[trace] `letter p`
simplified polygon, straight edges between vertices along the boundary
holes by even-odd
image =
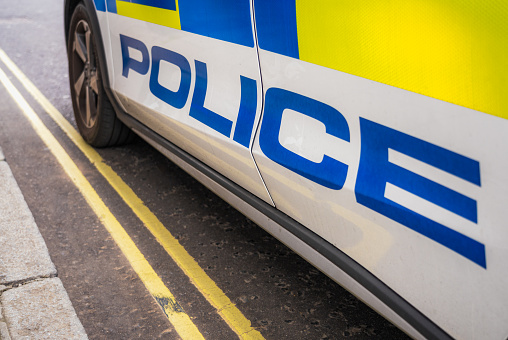
[[[136,72],[142,75],[147,74],[150,65],[148,49],[142,42],[136,39],[129,37],[120,34],[121,50],[122,54],[123,66],[122,75],[128,79],[129,70],[131,69]],[[129,51],[129,47],[135,49],[141,52],[142,57],[141,61],[131,58]]]

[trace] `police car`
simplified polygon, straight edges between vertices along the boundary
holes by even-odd
[[[508,201],[508,57],[508,3],[500,0],[452,0],[444,2],[425,0],[363,1],[287,0],[65,0],[65,21],[72,98],[78,130],[89,144],[100,147],[124,143],[137,134],[277,238],[414,338],[506,339],[508,335],[508,226],[505,213]]]

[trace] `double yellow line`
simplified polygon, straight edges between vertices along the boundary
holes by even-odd
[[[127,184],[106,164],[98,153],[84,141],[76,130],[21,71],[7,55],[0,48],[0,59],[42,107],[105,178],[192,282],[236,334],[242,339],[264,339],[260,333],[251,326],[251,322],[246,318],[208,275],[204,271],[195,260],[179,243]],[[204,339],[202,335],[140,251],[127,233],[64,149],[44,124],[0,67],[0,80],[32,125],[34,129],[56,158],[64,170],[82,194],[124,254],[150,293],[159,304],[179,335],[184,339]]]

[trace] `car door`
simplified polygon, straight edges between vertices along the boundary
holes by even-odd
[[[262,94],[258,58],[254,38],[251,3],[247,0],[238,1],[234,0],[211,1],[207,0],[163,1],[139,0],[110,0],[107,10],[113,69],[111,85],[120,102],[128,113],[151,129],[268,203],[272,203],[254,162],[250,151],[256,127],[261,115]]]
[[[500,141],[508,132],[508,102],[505,92],[508,68],[505,53],[507,44],[506,4],[494,1],[495,6],[484,6],[483,2],[448,1],[446,6],[433,1],[354,2],[295,0],[280,1],[254,0],[256,24],[264,97],[263,117],[253,148],[254,157],[276,207],[313,231],[355,260],[452,335],[459,338],[503,337],[505,318],[486,322],[485,315],[506,315],[507,294],[501,288],[506,282],[507,232],[502,202],[508,202],[508,144]]]

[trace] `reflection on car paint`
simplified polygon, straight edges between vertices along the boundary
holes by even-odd
[[[362,148],[355,190],[357,202],[420,233],[458,253],[486,269],[485,245],[396,203],[385,197],[385,183],[391,183],[477,224],[477,205],[475,200],[388,162],[388,149],[391,148],[480,186],[480,166],[479,162],[432,144],[360,117]],[[348,123],[342,114],[331,106],[300,94],[277,88],[268,88],[265,95],[265,106],[260,133],[260,146],[265,155],[273,161],[314,182],[333,190],[340,190],[346,181],[348,166],[326,155],[320,163],[313,162],[285,148],[278,140],[284,110],[290,109],[322,122],[326,128],[326,133],[349,142],[350,134]],[[188,60],[178,53],[156,46],[152,46],[152,70],[150,76],[150,91],[158,98],[178,109],[183,108],[189,95],[191,72]],[[229,138],[232,130],[232,122],[220,115],[204,108],[207,81],[206,64],[196,60],[196,81],[189,115]],[[142,74],[146,74],[150,64],[147,48],[141,41],[121,35],[123,74],[128,79],[129,69]],[[254,80],[241,76],[243,80],[239,114],[241,130],[245,135],[235,133],[235,140],[249,141],[252,133],[255,108],[245,109],[246,102],[255,105],[256,101],[243,94],[247,91],[252,95],[256,93]],[[158,81],[159,64],[161,60],[175,64],[181,70],[181,83],[178,91],[174,92],[162,86]],[[129,47],[139,50],[143,57],[142,61],[133,60],[129,54]]]

